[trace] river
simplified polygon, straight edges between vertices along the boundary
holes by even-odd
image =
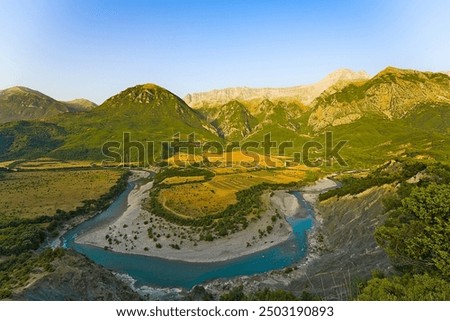
[[[108,209],[70,230],[61,237],[63,247],[71,248],[85,255],[98,264],[121,274],[127,274],[136,281],[135,286],[145,286],[171,288],[184,288],[188,289],[198,284],[215,279],[257,274],[289,266],[303,258],[307,252],[307,231],[312,228],[314,220],[314,210],[299,191],[292,192],[297,198],[302,208],[307,211],[307,215],[302,218],[296,217],[288,217],[287,221],[291,225],[293,232],[289,239],[268,249],[227,261],[211,263],[193,263],[181,261],[169,260],[154,257],[108,251],[98,247],[75,243],[76,237],[90,230],[98,224],[105,224],[118,218],[126,208],[128,196],[136,184],[130,182],[127,188],[111,205]]]

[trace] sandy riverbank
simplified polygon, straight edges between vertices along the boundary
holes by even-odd
[[[150,182],[142,185],[137,185],[130,193],[128,197],[128,206],[125,212],[115,221],[107,225],[99,226],[77,238],[76,242],[100,247],[119,252],[159,257],[167,259],[195,262],[215,262],[228,260],[260,251],[285,241],[292,234],[292,230],[282,214],[295,215],[298,211],[299,206],[295,197],[287,192],[279,191],[272,193],[266,192],[262,196],[266,208],[258,221],[251,222],[245,230],[211,242],[199,240],[198,231],[194,228],[175,225],[145,210],[142,205],[154,183]],[[273,218],[277,213],[281,214],[273,223]],[[149,238],[148,231],[150,227],[153,238]],[[267,226],[272,226],[272,231],[267,233]],[[181,249],[175,249],[175,244]]]
[[[292,194],[290,194],[285,191],[274,191],[271,197],[271,201],[274,207],[280,211],[280,214],[284,214],[287,217],[300,215],[300,205],[296,196]]]
[[[58,235],[48,240],[44,247],[49,247],[54,248],[61,247],[62,245],[61,237],[67,232],[75,227],[92,218],[94,214],[90,213],[84,215],[76,216],[69,220],[64,223],[58,230]],[[151,176],[151,172],[146,171],[142,170],[131,170],[131,174],[129,178],[128,177],[128,182],[133,182],[137,181],[141,179],[149,178]]]

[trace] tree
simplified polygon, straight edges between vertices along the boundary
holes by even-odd
[[[376,240],[386,251],[396,264],[414,272],[436,272],[445,278],[450,278],[450,185],[437,185],[433,183],[426,187],[417,187],[413,189],[410,196],[403,199],[400,207],[390,214],[384,226],[378,228],[375,234]]]
[[[397,301],[401,300],[414,301],[423,301],[427,300],[434,301],[441,300],[445,301],[450,299],[450,283],[438,277],[431,276],[427,274],[421,275],[412,275],[406,274],[402,276],[395,276],[391,278],[382,278],[376,277],[368,281],[367,286],[363,289],[361,293],[357,298],[358,300],[369,301]]]

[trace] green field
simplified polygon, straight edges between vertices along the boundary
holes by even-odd
[[[114,185],[120,177],[122,173],[116,170],[57,170],[51,171],[11,172],[4,173],[0,179],[0,206],[1,220],[21,218],[33,218],[44,215],[50,216],[55,214],[58,209],[64,211],[71,211],[83,205],[83,201],[97,199],[102,195],[108,192],[110,188]]]

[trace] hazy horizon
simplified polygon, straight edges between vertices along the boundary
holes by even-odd
[[[0,89],[19,85],[38,90],[59,100],[86,98],[98,103],[126,88],[141,83],[156,83],[182,97],[189,93],[231,87],[285,87],[315,83],[336,69],[347,68],[357,71],[363,70],[372,75],[389,66],[438,72],[449,70],[450,46],[444,40],[450,31],[450,22],[446,17],[450,4],[443,1],[422,2],[418,1],[373,1],[329,3],[325,1],[302,2],[248,1],[90,1],[84,2],[68,0],[12,1],[2,1],[0,16],[0,36],[3,40],[0,52]]]

